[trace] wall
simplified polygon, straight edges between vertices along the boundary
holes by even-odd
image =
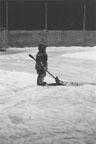
[[[5,51],[7,46],[7,31],[4,29],[0,29],[0,51]]]
[[[13,47],[26,47],[37,46],[40,42],[44,42],[48,44],[46,45],[53,46],[95,46],[96,44],[96,31],[9,31],[8,34],[8,46]]]

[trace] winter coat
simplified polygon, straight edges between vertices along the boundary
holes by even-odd
[[[46,53],[47,52],[38,52],[36,56],[36,63],[35,68],[37,71],[37,73],[43,73],[47,70],[47,66],[48,64],[47,63],[48,57]]]

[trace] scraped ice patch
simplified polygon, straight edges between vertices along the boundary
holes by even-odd
[[[67,54],[63,54],[64,57],[76,58],[79,59],[92,60],[96,60],[96,51],[90,51],[88,52],[83,52],[75,53]]]

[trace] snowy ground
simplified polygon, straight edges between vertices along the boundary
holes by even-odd
[[[29,52],[35,56],[38,48],[10,48],[5,52],[0,52],[0,144],[96,144],[96,85],[84,85],[76,87],[77,86],[50,86],[40,87],[36,85],[36,80],[37,76],[34,67],[34,61],[28,57]],[[96,47],[48,47],[47,51],[49,58],[49,70],[53,75],[58,76],[60,80],[72,81],[83,82],[96,83]],[[48,83],[55,82],[51,77],[47,74],[46,80]]]

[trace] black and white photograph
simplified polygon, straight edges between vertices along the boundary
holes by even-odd
[[[0,0],[0,144],[96,144],[96,0]]]

